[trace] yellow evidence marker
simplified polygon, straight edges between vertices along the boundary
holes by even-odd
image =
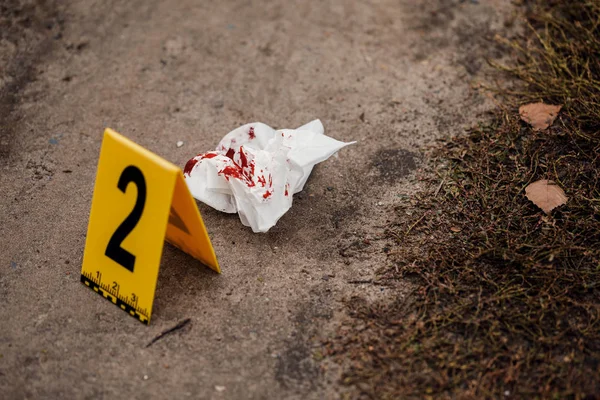
[[[84,253],[81,275],[81,282],[145,324],[149,324],[155,292],[163,246],[165,239],[220,274],[220,269],[211,242],[196,204],[189,191],[180,168],[138,145],[110,129],[106,129],[101,148]]]

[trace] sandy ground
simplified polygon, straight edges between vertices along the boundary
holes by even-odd
[[[426,148],[436,139],[458,134],[491,106],[489,100],[471,87],[481,78],[486,56],[497,56],[491,36],[510,27],[512,10],[508,1],[379,0],[265,1],[170,0],[96,1],[92,0],[46,1],[5,0],[0,2],[0,389],[3,399],[80,398],[314,399],[342,397],[347,389],[339,387],[339,368],[320,358],[319,343],[344,321],[344,300],[354,295],[374,299],[389,295],[390,288],[366,283],[386,261],[383,232],[396,204],[418,187],[419,167]],[[320,117],[330,137],[359,142],[316,168],[304,191],[295,196],[293,207],[268,234],[254,234],[236,218],[199,205],[224,272],[219,276],[172,246],[165,246],[151,326],[145,326],[91,292],[78,282],[102,130],[109,126],[181,167],[194,154],[214,148],[222,136],[242,123],[261,121],[278,128],[293,128]],[[146,347],[153,337],[189,317],[189,326]]]

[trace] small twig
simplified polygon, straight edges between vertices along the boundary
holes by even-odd
[[[376,283],[372,281],[374,280],[368,279],[370,280],[351,280],[347,282],[350,284],[363,284]]]
[[[412,224],[406,232],[405,235],[408,235],[415,226],[421,222],[428,213],[429,212],[425,212],[414,224]]]
[[[149,347],[157,341],[161,339],[165,336],[183,328],[191,322],[191,318],[188,318],[183,320],[178,323],[173,327],[162,332],[149,342],[146,346],[147,349]]]
[[[346,282],[349,284],[369,284],[387,287],[391,287],[392,285],[385,282],[387,281],[379,280],[374,280],[368,279],[370,280],[351,280]]]
[[[436,198],[439,193],[445,182],[445,178],[443,179],[442,180],[440,184],[436,190],[434,194],[434,198],[435,196]]]

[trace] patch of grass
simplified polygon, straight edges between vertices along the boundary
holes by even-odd
[[[598,135],[600,127],[600,2],[596,0],[579,0],[575,1],[559,0],[542,1],[538,0],[527,2],[526,15],[531,33],[527,41],[510,43],[517,53],[518,65],[512,68],[497,66],[507,71],[526,84],[523,91],[513,92],[523,100],[544,100],[548,102],[565,105],[564,114],[570,117],[573,126]]]
[[[387,232],[398,244],[389,256],[394,266],[381,272],[381,280],[411,280],[417,289],[409,296],[387,304],[369,304],[357,298],[348,303],[352,320],[329,345],[329,354],[345,360],[344,384],[354,385],[362,396],[375,398],[438,397],[457,398],[600,398],[600,3],[594,0],[531,0],[524,7],[530,25],[529,36],[512,44],[516,58],[516,66],[502,68],[521,82],[496,113],[492,123],[473,130],[440,148],[430,163],[439,178],[431,184],[432,190],[416,195],[410,206],[398,206],[398,222]],[[548,216],[525,198],[524,187],[540,178],[557,181],[570,200]],[[518,115],[518,105],[533,101],[565,105],[554,125],[544,132],[534,132]]]

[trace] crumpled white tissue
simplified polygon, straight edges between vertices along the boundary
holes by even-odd
[[[228,133],[218,145],[216,150],[198,155],[188,161],[184,169],[184,176],[193,197],[220,211],[228,213],[239,213],[240,220],[246,226],[250,226],[254,232],[267,232],[291,207],[293,194],[301,192],[315,164],[322,162],[341,149],[356,142],[345,143],[326,136],[321,121],[317,119],[296,129],[288,129],[276,130],[265,124],[257,122],[244,125]]]

